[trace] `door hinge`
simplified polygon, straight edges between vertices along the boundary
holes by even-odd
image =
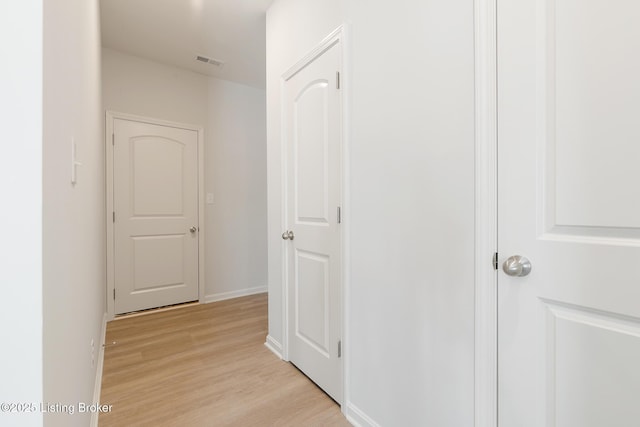
[[[494,269],[494,270],[498,270],[498,252],[495,252],[493,256],[493,260],[492,261]]]
[[[338,70],[336,73],[336,89],[340,89],[341,85],[340,78],[340,73]]]
[[[338,358],[341,358],[342,352],[342,346],[341,339],[338,343]]]
[[[342,221],[341,211],[341,207],[337,207],[337,222],[339,225]]]
[[[116,134],[112,133],[112,145],[115,145],[115,135]]]
[[[115,300],[116,291],[114,287],[113,292],[113,299]]]
[[[114,224],[115,222],[115,211],[113,211],[112,214],[112,220]]]

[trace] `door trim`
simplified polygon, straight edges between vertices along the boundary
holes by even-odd
[[[350,267],[348,254],[349,244],[349,238],[350,210],[348,192],[349,185],[348,154],[348,119],[347,108],[349,81],[347,69],[346,26],[341,24],[297,62],[281,75],[280,82],[280,98],[284,101],[286,92],[285,85],[287,81],[333,46],[340,43],[341,71],[340,87],[341,113],[341,153],[341,180],[340,185],[342,216],[340,235],[341,239],[341,326],[342,348],[341,366],[342,372],[342,396],[341,411],[346,414],[349,398],[348,389],[348,374],[347,370],[349,357],[348,332],[349,275]],[[289,299],[288,266],[286,254],[286,247],[283,241],[280,249],[282,278],[282,302],[283,338],[281,358],[289,362],[289,307],[291,303]],[[285,230],[287,223],[287,141],[285,129],[286,123],[285,103],[281,102],[280,136],[281,198],[281,229]]]
[[[199,302],[203,302],[205,295],[205,249],[204,174],[204,131],[202,126],[174,122],[107,110],[105,116],[105,151],[106,235],[107,246],[106,251],[106,295],[108,320],[115,319],[115,306],[113,296],[115,288],[114,237],[114,224],[111,219],[114,208],[114,187],[113,183],[114,175],[113,169],[114,165],[113,159],[114,151],[111,142],[114,129],[114,120],[120,119],[196,131],[198,143],[197,150],[198,176],[198,188],[197,192],[198,202],[198,294]]]
[[[475,100],[475,280],[475,302],[474,413],[475,427],[496,427],[498,402],[497,317],[497,273],[492,264],[493,254],[498,251],[497,242],[497,149],[498,145],[497,130],[497,0],[474,0]]]

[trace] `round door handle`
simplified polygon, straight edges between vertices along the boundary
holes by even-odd
[[[294,235],[293,231],[285,231],[282,235],[282,239],[285,240],[294,240]]]
[[[515,255],[508,258],[503,264],[503,270],[507,275],[515,277],[523,277],[527,275],[531,272],[532,266],[530,261],[526,257],[518,255]]]
[[[197,227],[195,226],[191,226],[193,227],[190,227],[189,231],[192,233],[196,233],[197,229]]]

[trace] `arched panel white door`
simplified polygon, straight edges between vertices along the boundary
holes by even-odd
[[[122,119],[114,119],[114,172],[114,248],[115,314],[198,300],[198,165],[197,158],[198,136],[196,131]]]
[[[339,41],[308,64],[285,82],[286,182],[286,229],[283,235],[287,264],[288,314],[288,359],[339,403],[342,399],[342,365],[340,359],[341,321],[341,237],[339,212],[341,196],[341,98],[338,83],[341,56]]]

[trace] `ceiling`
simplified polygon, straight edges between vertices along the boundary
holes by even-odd
[[[102,46],[159,62],[191,70],[195,72],[260,88],[265,88],[265,13],[273,0],[101,0]],[[222,68],[196,61],[197,54],[224,62]]]

